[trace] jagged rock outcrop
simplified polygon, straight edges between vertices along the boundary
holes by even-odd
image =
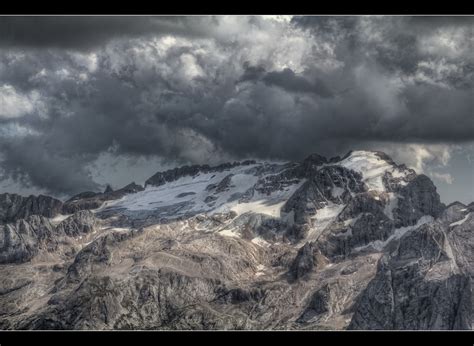
[[[165,184],[165,183],[174,181],[182,177],[187,176],[193,176],[199,173],[221,172],[227,169],[242,165],[251,165],[257,162],[253,160],[248,160],[241,162],[226,163],[216,166],[212,167],[208,165],[200,165],[184,166],[176,168],[162,172],[157,173],[151,177],[145,182],[145,186],[149,185],[158,186]]]
[[[74,196],[65,202],[62,208],[61,212],[64,214],[71,214],[81,210],[87,210],[96,209],[102,206],[105,201],[114,200],[122,198],[124,195],[141,191],[145,190],[143,187],[134,183],[132,183],[124,187],[115,191],[108,185],[104,193],[94,192],[86,192],[78,194]]]
[[[289,273],[290,279],[293,282],[305,277],[307,274],[316,269],[320,269],[329,262],[321,253],[317,247],[313,243],[309,242],[302,247],[298,250],[298,252],[289,269]]]
[[[472,310],[470,278],[459,269],[453,256],[452,249],[445,232],[439,223],[432,223],[423,226],[403,236],[399,241],[395,241],[379,263],[376,277],[372,280],[358,302],[349,329],[410,329],[414,330],[447,329],[470,329]]]
[[[376,241],[385,241],[394,233],[394,222],[385,213],[385,202],[379,199],[376,199],[369,193],[364,192],[357,195],[351,199],[337,217],[337,221],[326,230],[317,240],[318,247],[324,255],[334,260],[340,260],[352,255],[356,248],[365,246]]]
[[[46,217],[54,217],[60,212],[62,205],[61,201],[52,197],[42,195],[25,197],[15,194],[4,193],[0,195],[0,223],[7,223],[26,218],[32,215],[40,215]]]
[[[79,251],[75,257],[74,261],[68,269],[65,279],[68,282],[79,282],[89,275],[93,273],[93,269],[94,263],[98,265],[105,264],[105,265],[109,264],[112,256],[111,247],[116,244],[124,241],[139,234],[140,231],[134,230],[129,231],[118,231],[112,232],[100,237]]]
[[[396,227],[401,227],[415,224],[418,219],[424,215],[430,215],[434,217],[438,217],[445,207],[440,201],[440,198],[432,181],[426,175],[418,175],[406,185],[402,187],[398,191],[400,195],[397,208],[394,211],[395,223]]]
[[[0,263],[22,263],[31,260],[38,252],[42,248],[53,252],[57,247],[57,240],[55,237],[55,231],[53,226],[48,219],[42,216],[33,215],[23,219],[18,220],[14,223],[0,225]]]
[[[325,167],[316,170],[312,173],[310,178],[296,191],[286,203],[281,211],[288,213],[293,212],[295,223],[299,224],[308,223],[308,217],[313,216],[320,209],[326,206],[328,202],[337,203],[347,203],[351,198],[351,193],[359,193],[364,192],[366,188],[362,182],[362,178],[360,174],[339,166]]]
[[[97,221],[94,214],[90,211],[86,210],[82,210],[75,213],[60,223],[56,227],[56,231],[61,234],[64,234],[68,236],[73,237],[78,236],[82,234],[86,234],[94,231],[94,230],[97,225]]]
[[[53,252],[57,250],[59,243],[64,241],[64,237],[74,237],[92,232],[98,224],[94,214],[89,211],[80,211],[56,225],[50,219],[37,215],[33,215],[9,224],[0,225],[0,263],[23,263],[31,260],[42,250],[49,252]]]
[[[344,299],[348,293],[348,289],[337,280],[333,282],[325,284],[316,290],[312,295],[302,314],[298,318],[298,323],[307,323],[310,321],[316,321],[344,312]]]

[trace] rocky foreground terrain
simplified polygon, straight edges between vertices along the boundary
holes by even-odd
[[[341,329],[428,329],[473,329],[474,229],[474,204],[442,204],[435,187],[429,178],[394,162],[381,152],[354,151],[342,158],[327,159],[317,154],[295,163],[245,161],[217,166],[187,166],[156,174],[148,179],[144,187],[133,183],[119,190],[106,189],[105,193],[84,192],[65,202],[46,196],[23,197],[12,194],[0,194],[0,329],[298,329],[302,330]]]

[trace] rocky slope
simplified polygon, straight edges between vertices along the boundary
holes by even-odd
[[[0,329],[13,329],[473,329],[474,205],[443,205],[430,179],[394,162],[382,152],[353,151],[342,158],[327,159],[315,154],[300,162],[264,162],[248,161],[217,166],[187,166],[155,174],[143,187],[133,184],[114,192],[109,188],[103,193],[84,192],[63,203],[41,198],[41,204],[0,202],[0,215],[5,215],[0,226],[0,274],[4,279],[0,284]],[[1,195],[0,201],[11,200],[13,195]]]

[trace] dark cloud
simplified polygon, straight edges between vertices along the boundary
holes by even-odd
[[[241,77],[239,81],[239,82],[252,81],[260,80],[265,76],[266,72],[265,67],[261,66],[251,66],[247,60],[243,65],[244,69],[244,72]]]
[[[0,46],[9,47],[58,48],[82,50],[88,50],[104,44],[112,39],[145,36],[151,34],[159,35],[168,33],[179,34],[193,37],[204,34],[205,26],[211,22],[203,17],[196,17],[162,16],[158,17],[142,16],[59,16],[20,16],[10,17],[0,17]],[[202,25],[204,19],[206,24]]]
[[[240,79],[240,81],[256,81],[260,80],[270,86],[274,85],[290,92],[303,93],[313,93],[322,97],[332,97],[333,93],[329,89],[324,82],[318,79],[311,81],[302,76],[296,75],[291,69],[286,68],[281,71],[273,71],[266,73],[264,67],[259,67],[247,66],[244,73]]]
[[[319,95],[323,97],[329,97],[333,96],[332,92],[328,88],[321,80],[315,79],[314,81],[310,81],[305,78],[301,76],[296,75],[291,69],[287,68],[280,72],[278,71],[271,72],[266,75],[263,79],[264,82],[269,85],[275,85],[280,87],[290,92],[304,92],[313,93]]]
[[[26,186],[33,186],[45,188],[55,193],[62,193],[71,194],[81,190],[96,190],[99,186],[92,181],[90,173],[85,169],[84,165],[88,160],[87,155],[83,154],[74,156],[60,155],[56,148],[49,149],[50,144],[57,145],[57,143],[52,143],[47,139],[33,137],[12,141],[8,143],[2,143],[1,149],[5,154],[2,162],[3,176],[11,178],[20,182]]]
[[[5,17],[0,20],[0,99],[5,105],[0,111],[0,158],[3,175],[60,194],[70,194],[99,187],[88,167],[113,148],[113,155],[156,160],[160,158],[177,163],[205,163],[247,158],[300,159],[314,151],[331,156],[356,148],[369,147],[376,143],[400,143],[447,144],[474,141],[473,102],[473,57],[467,46],[472,39],[471,21],[463,18],[349,17],[296,17],[289,23],[274,22],[257,17],[176,18],[148,17],[15,18]],[[61,49],[52,50],[41,47],[56,47]]]
[[[400,71],[404,73],[414,73],[419,62],[434,57],[443,58],[445,53],[441,50],[431,54],[419,48],[424,44],[429,36],[438,36],[440,40],[444,39],[446,43],[450,41],[450,37],[441,38],[442,32],[453,34],[452,30],[466,30],[461,34],[465,39],[463,45],[472,46],[474,23],[474,16],[402,16],[398,17],[384,16],[374,17],[352,16],[330,17],[305,16],[292,18],[292,23],[311,32],[316,36],[323,37],[330,42],[337,42],[336,50],[339,57],[343,60],[353,65],[355,61],[366,60],[371,58],[380,65],[390,71]],[[462,65],[469,62],[467,55],[463,54],[459,60],[452,57],[449,58]]]

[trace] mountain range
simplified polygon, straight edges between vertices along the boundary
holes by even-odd
[[[109,185],[104,192],[83,192],[65,201],[43,195],[26,197],[7,193],[0,195],[0,329],[101,329],[220,330],[226,329],[264,330],[471,330],[474,326],[474,204],[453,203],[447,206],[441,202],[435,186],[428,177],[394,161],[384,153],[372,151],[352,151],[343,157],[326,158],[316,153],[299,162],[267,162],[251,160],[211,166],[205,165],[185,166],[154,174],[142,185],[133,183],[114,191]]]

